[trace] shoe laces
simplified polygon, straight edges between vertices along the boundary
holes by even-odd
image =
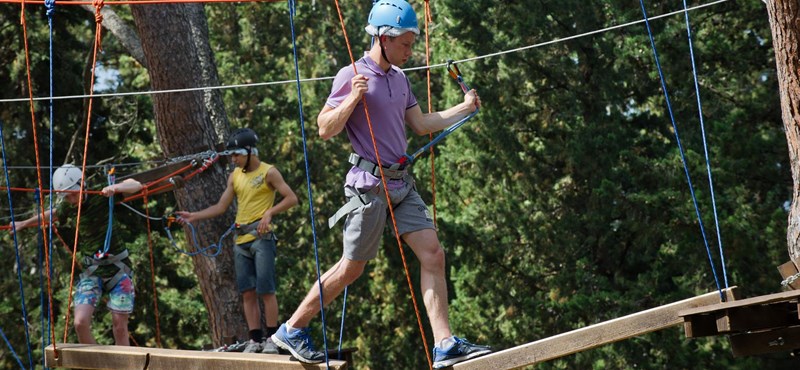
[[[310,337],[309,332],[309,328],[304,328],[299,330],[297,334],[298,338],[304,342],[309,350],[311,351],[315,351],[315,349]]]

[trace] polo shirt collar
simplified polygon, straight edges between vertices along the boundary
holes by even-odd
[[[362,60],[365,66],[371,71],[377,75],[381,76],[384,75],[392,75],[396,72],[394,66],[390,67],[389,72],[385,72],[382,68],[369,57],[368,52],[365,52]]]

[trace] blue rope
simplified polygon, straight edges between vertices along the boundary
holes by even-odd
[[[236,229],[237,225],[236,223],[232,224],[221,236],[217,244],[212,244],[206,247],[201,248],[197,236],[195,227],[190,222],[183,222],[189,227],[190,231],[192,244],[195,249],[195,251],[190,252],[179,247],[175,241],[171,232],[169,226],[165,226],[164,229],[172,246],[179,252],[189,256],[194,256],[200,254],[211,258],[218,256],[221,252],[223,245],[223,240]],[[208,250],[216,250],[212,253],[207,253]]]
[[[327,334],[326,332],[323,290],[320,267],[317,237],[313,198],[310,173],[306,132],[304,122],[304,118],[301,87],[300,80],[294,19],[296,8],[295,0],[288,0],[289,15],[292,37],[293,52],[298,101],[298,107],[300,122],[303,145],[305,172],[308,192],[309,208],[314,246],[314,252],[318,282],[320,308],[322,324],[322,329],[326,368],[330,368],[328,352]]]
[[[17,270],[21,302],[21,306],[23,318],[25,335],[29,357],[30,368],[33,369],[33,364],[30,338],[28,331],[29,326],[27,317],[28,315],[26,305],[21,271],[23,269],[19,252],[19,246],[17,237],[17,233],[12,230],[12,234],[17,266]],[[0,123],[0,151],[2,151],[2,156],[6,185],[10,184],[10,180],[7,168],[7,164],[5,144],[3,133],[3,125],[1,120]],[[11,196],[11,192],[6,192],[8,198],[10,211],[11,223],[14,224],[14,212],[13,201]],[[35,192],[36,196],[38,197],[38,191]]]
[[[644,0],[640,0],[640,3],[654,57],[659,75],[662,88],[665,98],[668,111],[675,135],[681,158],[688,184],[704,243],[708,256],[715,282],[723,303],[726,299],[721,288],[711,252],[706,235],[704,226],[694,190],[684,152],[679,135],[670,100],[663,71],[661,67],[656,47],[644,3]]]
[[[104,258],[110,248],[113,230],[113,221],[114,201],[114,197],[112,196],[108,198],[109,211],[108,214],[108,221],[106,234],[102,251],[98,251],[97,255],[100,258]],[[115,181],[114,168],[109,166],[106,166],[108,186],[114,185]]]
[[[54,111],[54,105],[53,98],[54,94],[53,41],[53,17],[55,13],[56,0],[45,0],[44,3],[48,19],[49,35],[49,112],[50,128],[49,163],[49,202],[50,214],[52,214],[54,200],[53,195],[53,183],[52,179],[53,169],[53,163]],[[45,290],[43,286],[40,293],[42,305],[42,317],[44,318],[45,306],[47,309],[47,331],[44,330],[45,326],[42,323],[42,353],[45,353],[45,347],[50,344],[50,336],[46,334],[50,332],[52,323],[52,316],[50,310],[50,293],[46,303],[44,298]],[[42,246],[48,248],[47,260],[48,272],[48,278],[52,278],[52,265],[51,261],[53,241],[53,221],[51,216],[48,220],[48,246]],[[44,355],[42,361],[43,368],[46,369]],[[40,272],[41,270],[41,261],[40,263]],[[40,275],[40,281],[42,280]]]
[[[445,129],[425,145],[410,155],[405,153],[401,158],[400,163],[409,166],[421,155],[429,150],[429,148],[436,144],[459,128],[476,115],[477,115],[480,109],[476,108],[472,113]],[[460,73],[455,76],[457,82],[462,90],[465,94],[470,91],[469,87],[464,81]],[[448,63],[448,70],[450,70],[450,66]]]
[[[343,296],[342,319],[341,319],[339,339],[338,346],[338,351],[337,358],[342,361],[342,350],[343,338],[345,318],[346,314],[347,302],[347,298],[349,285],[345,287]]]
[[[683,1],[689,48],[691,59],[694,84],[696,92],[698,109],[700,126],[703,140],[703,144],[711,198],[718,243],[721,262],[722,273],[724,280],[725,289],[729,287],[723,247],[715,197],[712,175],[708,151],[701,99],[694,54],[691,26],[690,27],[688,8],[685,0]]]
[[[19,357],[8,340],[2,328],[0,328],[0,334],[11,352],[13,356],[17,361],[18,365],[19,364],[20,368],[25,369],[24,365]]]

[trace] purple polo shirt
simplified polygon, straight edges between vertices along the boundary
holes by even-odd
[[[404,73],[395,65],[386,73],[366,54],[355,63],[358,73],[368,77],[368,91],[365,95],[373,131],[383,165],[389,166],[397,162],[406,152],[408,143],[405,131],[405,111],[417,105],[417,101],[411,89],[410,83]],[[360,101],[347,121],[345,127],[354,152],[373,163],[377,161],[363,103]],[[333,108],[337,108],[351,92],[351,80],[355,75],[352,64],[340,69],[335,78],[326,104]],[[346,176],[346,184],[361,190],[370,189],[380,183],[380,179],[356,167],[352,167]],[[402,184],[402,180],[392,180],[386,185],[391,189],[399,188]]]

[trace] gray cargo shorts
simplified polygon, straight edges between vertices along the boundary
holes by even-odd
[[[382,188],[379,193],[371,202],[356,209],[347,216],[344,226],[343,249],[343,256],[351,260],[366,261],[376,257],[384,228],[391,218]],[[425,203],[416,191],[413,179],[404,181],[404,186],[398,189],[389,191],[398,230],[401,236],[408,233],[426,229],[435,229],[432,219]],[[350,186],[345,186],[345,195],[349,198],[360,194],[357,189]],[[378,191],[378,186],[370,191]]]

